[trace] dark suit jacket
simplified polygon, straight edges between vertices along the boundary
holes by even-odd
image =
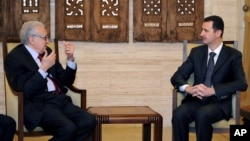
[[[44,79],[38,71],[39,67],[38,66],[28,51],[23,44],[20,44],[11,51],[5,58],[4,67],[7,79],[11,87],[16,91],[24,91],[24,121],[26,126],[28,130],[33,130],[38,124],[41,118],[45,102],[52,99],[54,103],[62,102],[66,95],[56,95],[48,94],[47,83],[47,79]],[[47,72],[55,78],[59,85],[62,93],[67,93],[67,88],[63,86],[67,86],[72,85],[75,79],[76,70],[74,70],[68,67],[67,66],[65,70],[60,63],[59,63],[57,59],[55,65],[50,68]],[[48,54],[52,50],[47,47]]]
[[[218,101],[224,101],[221,107],[226,115],[230,118],[231,116],[231,107],[232,107],[231,103],[232,95],[237,91],[242,91],[246,90],[248,85],[246,81],[242,63],[242,53],[237,50],[233,48],[223,45],[222,49],[220,53],[217,61],[214,68],[212,76],[212,83],[215,90],[216,96],[212,97]],[[207,62],[208,54],[208,45],[201,45],[203,46],[196,47],[192,49],[189,56],[185,62],[181,65],[171,78],[171,82],[174,87],[178,89],[181,85],[187,84],[187,81],[192,73],[194,74],[194,85],[198,84],[203,83],[206,71]],[[184,102],[193,101],[198,99],[191,96],[192,95],[187,95],[184,100]]]

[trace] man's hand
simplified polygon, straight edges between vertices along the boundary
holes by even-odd
[[[198,84],[200,85],[190,86],[186,87],[185,91],[189,94],[190,94],[194,97],[196,97],[200,99],[202,99],[206,97],[208,97],[214,95],[215,95],[215,91],[214,88],[205,86],[204,84]]]
[[[55,64],[56,56],[56,55],[53,50],[48,56],[48,54],[47,50],[45,50],[44,55],[41,61],[41,66],[40,67],[43,71],[47,72],[46,71]]]
[[[72,61],[74,61],[74,55],[73,57],[74,52],[74,48],[73,44],[72,44],[69,42],[63,41],[63,42],[65,49],[65,53],[67,56],[67,60]]]
[[[188,94],[192,95],[194,97],[199,97],[197,98],[202,99],[202,97],[197,94],[197,90],[198,91],[194,86],[188,86],[185,88],[185,92]]]

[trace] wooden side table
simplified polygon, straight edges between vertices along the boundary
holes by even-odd
[[[143,124],[143,141],[150,141],[151,139],[151,124],[154,124],[154,138],[153,136],[154,141],[162,141],[162,137],[163,119],[161,115],[150,108],[151,107],[145,106],[108,106],[104,107],[88,107],[87,111],[95,115],[97,120],[97,124],[94,136],[94,140],[97,141],[101,141],[102,139],[102,124],[129,124],[136,123]]]

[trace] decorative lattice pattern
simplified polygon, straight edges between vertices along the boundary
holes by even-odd
[[[161,13],[161,0],[143,0],[143,14],[146,15],[160,15]]]
[[[22,0],[22,12],[25,13],[39,13],[39,0]]]
[[[109,16],[107,17],[114,16],[119,16],[119,0],[102,0],[101,9],[101,16]]]
[[[66,14],[66,16],[83,16],[84,14],[84,0],[66,0],[65,8]]]
[[[194,14],[195,10],[195,0],[177,0],[177,13],[182,14],[180,15],[184,15],[188,14],[189,15]]]

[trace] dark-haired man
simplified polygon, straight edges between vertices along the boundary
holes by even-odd
[[[237,91],[245,91],[248,86],[246,81],[242,63],[242,53],[235,49],[227,46],[223,43],[224,22],[221,17],[214,15],[205,18],[202,27],[200,35],[204,45],[199,46],[192,49],[187,59],[178,69],[171,78],[171,82],[173,86],[181,91],[186,93],[186,95],[180,106],[173,111],[172,123],[175,141],[189,141],[189,123],[194,121],[195,125],[197,141],[211,141],[213,130],[212,124],[223,119],[230,120],[232,113],[232,96]],[[194,74],[194,84],[190,85],[186,82],[192,73]],[[208,67],[211,63],[211,67]],[[211,68],[211,71],[208,70]]]

